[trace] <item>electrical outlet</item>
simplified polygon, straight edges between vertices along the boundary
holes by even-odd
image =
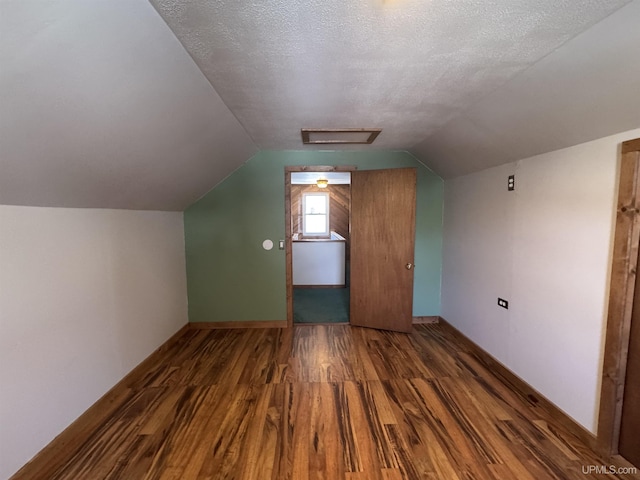
[[[514,191],[515,189],[515,175],[510,175],[508,178],[508,191]]]
[[[500,298],[498,298],[497,302],[498,306],[502,307],[503,308],[508,309],[508,301],[504,299]]]

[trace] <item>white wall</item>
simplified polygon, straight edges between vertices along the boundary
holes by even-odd
[[[187,322],[186,280],[182,213],[137,211],[0,206],[0,478],[6,478],[18,469],[147,356]]]
[[[299,285],[345,285],[345,259],[346,241],[292,241],[292,282],[294,286]]]
[[[638,129],[565,149],[529,158],[447,181],[445,185],[442,316],[590,431],[595,433],[599,396],[619,165],[619,143],[640,136]],[[507,176],[515,173],[516,190],[507,192]],[[497,306],[497,296],[510,301],[508,311]]]

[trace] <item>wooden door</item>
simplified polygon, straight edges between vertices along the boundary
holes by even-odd
[[[351,250],[350,321],[351,325],[404,332],[410,332],[412,327],[413,273],[415,230],[416,184],[417,172],[415,168],[359,171],[352,172],[351,184]]]
[[[636,274],[629,342],[621,419],[619,445],[618,450],[621,455],[640,469],[640,273]],[[640,258],[635,272],[640,272]]]

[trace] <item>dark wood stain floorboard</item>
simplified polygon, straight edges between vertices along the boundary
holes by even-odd
[[[509,388],[439,324],[416,325],[411,335],[338,325],[298,326],[292,329],[189,330],[127,393],[120,396],[118,405],[81,446],[36,478],[66,480],[88,479],[195,480],[229,479],[292,480],[359,480],[482,479],[511,480],[630,478],[637,477],[583,473],[583,467],[609,464],[556,423],[533,402]]]

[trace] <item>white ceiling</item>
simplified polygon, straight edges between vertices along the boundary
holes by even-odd
[[[382,127],[383,131],[372,147],[382,149],[408,149],[430,137],[484,98],[576,36],[624,5],[629,0],[490,0],[408,0],[312,0],[301,2],[282,0],[221,0],[217,1],[151,0],[158,10],[258,146],[263,149],[301,149],[300,128]],[[546,108],[553,109],[554,103],[546,103]]]
[[[622,131],[640,127],[640,0],[351,0],[309,0],[303,3],[281,0],[151,0],[113,0],[0,0],[0,204],[182,210],[261,149],[315,149],[324,147],[301,145],[300,128],[383,127],[383,131],[373,145],[345,146],[350,149],[408,149],[442,176],[450,177]]]
[[[0,0],[0,204],[171,210],[183,210],[257,151],[254,144],[167,26],[148,2],[144,0]]]
[[[452,177],[570,146],[640,127],[640,1],[634,1],[562,46],[510,81],[473,104],[410,150],[444,178]]]
[[[329,184],[351,184],[351,172],[313,172],[305,171],[303,172],[291,172],[291,184],[316,184],[318,179],[324,179],[328,180]]]

